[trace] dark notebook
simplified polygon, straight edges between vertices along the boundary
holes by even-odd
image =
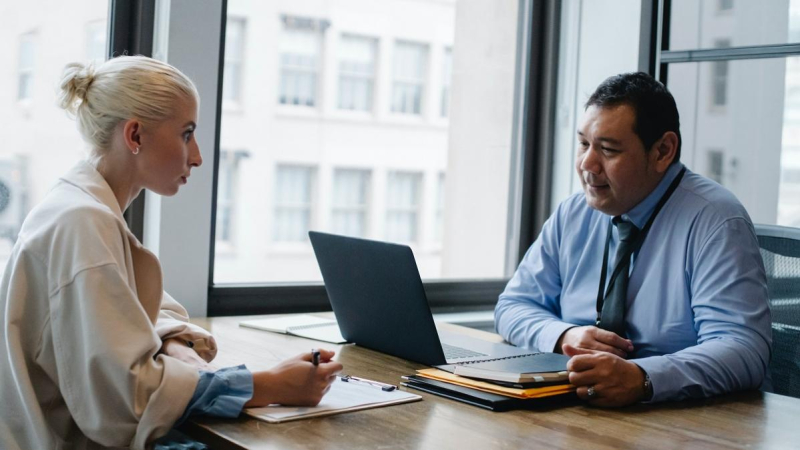
[[[537,382],[542,383],[568,380],[566,365],[569,359],[566,355],[551,353],[540,353],[540,354],[509,357],[491,360],[474,362],[467,362],[455,365],[454,373],[461,376],[514,383],[528,383]]]
[[[485,392],[470,388],[417,376],[402,377],[407,380],[402,385],[411,388],[493,411],[499,412],[517,409],[562,405],[566,402],[577,398],[573,392],[566,394],[542,398],[530,399],[521,399]]]

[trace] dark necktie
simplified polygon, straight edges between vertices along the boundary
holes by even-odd
[[[610,280],[611,284],[607,295],[603,303],[599,327],[615,333],[625,338],[625,320],[629,274],[631,255],[637,242],[640,230],[631,223],[615,217],[612,221],[617,228],[620,240],[616,253],[613,272],[619,272],[615,279]]]

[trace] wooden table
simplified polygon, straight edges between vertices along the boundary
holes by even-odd
[[[653,405],[639,405],[611,410],[590,407],[580,404],[553,408],[496,413],[414,390],[409,390],[422,396],[424,401],[319,418],[271,425],[243,416],[236,420],[222,420],[202,417],[189,421],[181,430],[210,445],[212,449],[230,448],[277,449],[314,448],[337,449],[509,449],[534,448],[561,449],[800,449],[800,399],[754,391],[738,393],[712,399]],[[336,349],[346,373],[397,385],[401,375],[411,374],[424,366],[352,345],[341,346],[239,327],[240,316],[193,320],[214,334],[220,348],[215,363],[221,367],[246,363],[251,370],[263,370],[290,356],[309,351],[314,347]],[[497,335],[450,325],[443,326],[490,340],[499,340]]]

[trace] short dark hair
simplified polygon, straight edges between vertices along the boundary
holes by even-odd
[[[613,107],[624,104],[633,107],[635,115],[634,131],[643,143],[646,151],[650,150],[653,145],[668,131],[676,133],[678,140],[678,145],[673,163],[680,161],[680,156],[682,140],[679,128],[679,115],[675,101],[672,95],[663,84],[644,72],[632,72],[609,77],[601,83],[585,104],[585,109],[590,106],[607,107]]]

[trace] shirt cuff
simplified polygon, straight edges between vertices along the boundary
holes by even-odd
[[[215,372],[201,371],[199,381],[194,394],[183,415],[174,426],[177,426],[184,422],[188,417],[196,415],[205,415],[217,417],[232,418],[238,417],[244,406],[253,396],[253,374],[243,365],[221,369]]]
[[[555,347],[560,337],[569,329],[576,327],[578,325],[554,320],[546,324],[539,333],[537,341],[537,347],[539,351],[548,352],[561,353],[560,349],[556,349]]]
[[[642,403],[656,403],[670,398],[672,392],[677,391],[677,387],[672,385],[672,381],[676,377],[670,377],[666,368],[669,362],[662,356],[654,356],[632,360],[630,361],[636,364],[647,373],[650,379],[653,395],[649,400]]]

